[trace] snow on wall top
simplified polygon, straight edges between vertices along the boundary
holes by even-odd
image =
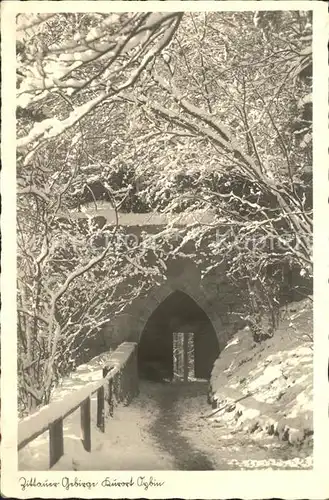
[[[171,222],[175,224],[182,225],[201,224],[214,222],[214,213],[210,211],[203,211],[199,211],[187,212],[173,215],[154,212],[146,213],[118,213],[118,219],[119,225],[126,226],[152,226],[165,225]],[[69,216],[72,219],[84,219],[98,217],[104,217],[108,224],[116,224],[116,214],[111,204],[107,203],[97,204],[97,208],[94,204],[81,206],[81,212],[75,211],[70,211],[66,214],[61,214],[61,217]]]

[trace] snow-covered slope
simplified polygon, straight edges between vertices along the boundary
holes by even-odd
[[[300,302],[291,304],[282,312],[282,319],[279,327],[272,338],[260,343],[255,343],[248,328],[239,331],[222,352],[216,361],[211,375],[211,399],[214,409],[213,419],[229,422],[232,426],[261,436],[265,433],[276,436],[295,445],[310,445],[313,433],[312,408],[313,382],[312,303],[309,298]]]

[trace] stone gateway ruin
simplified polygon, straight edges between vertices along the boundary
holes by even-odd
[[[180,256],[166,261],[166,274],[164,282],[139,295],[118,315],[112,319],[109,309],[109,320],[97,337],[92,339],[89,344],[89,358],[114,348],[125,341],[138,343],[138,364],[140,377],[157,381],[180,379],[190,380],[199,379],[209,379],[214,362],[232,334],[237,330],[241,323],[232,312],[237,301],[236,290],[228,283],[224,272],[211,273],[202,279],[198,265],[190,258]],[[139,238],[142,232],[154,234],[160,231],[166,222],[163,215],[148,214],[119,214],[119,224],[125,227],[128,239]],[[99,208],[96,212],[75,214],[81,218],[93,216],[100,226],[114,222],[113,210]],[[181,365],[180,374],[177,373],[177,365]],[[181,225],[186,224],[188,220],[182,220]],[[180,355],[183,355],[181,362],[177,361]],[[177,340],[180,334],[182,341]]]

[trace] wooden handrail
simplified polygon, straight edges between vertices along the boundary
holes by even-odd
[[[97,392],[97,427],[103,432],[105,432],[105,401],[110,407],[110,413],[112,410],[112,383],[115,376],[122,371],[130,360],[134,363],[133,370],[137,377],[137,361],[136,352],[137,344],[132,342],[124,342],[111,354],[103,371],[104,378],[95,382],[88,383],[85,387],[65,396],[61,401],[51,403],[43,407],[37,412],[21,420],[18,425],[18,451],[49,429],[49,464],[51,468],[64,453],[63,423],[65,418],[81,407],[81,423],[82,439],[83,445],[86,451],[91,451],[91,408],[90,404],[91,400],[91,396]],[[139,380],[136,379],[136,387]]]

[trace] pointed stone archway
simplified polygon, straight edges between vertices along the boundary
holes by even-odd
[[[173,379],[174,372],[173,353],[173,335],[177,332],[192,336],[194,341],[193,360],[193,367],[194,377],[198,379],[209,379],[213,364],[220,351],[220,346],[216,332],[211,320],[200,304],[185,291],[177,289],[165,294],[163,299],[154,309],[145,323],[140,336],[138,353],[140,376],[154,380]]]

